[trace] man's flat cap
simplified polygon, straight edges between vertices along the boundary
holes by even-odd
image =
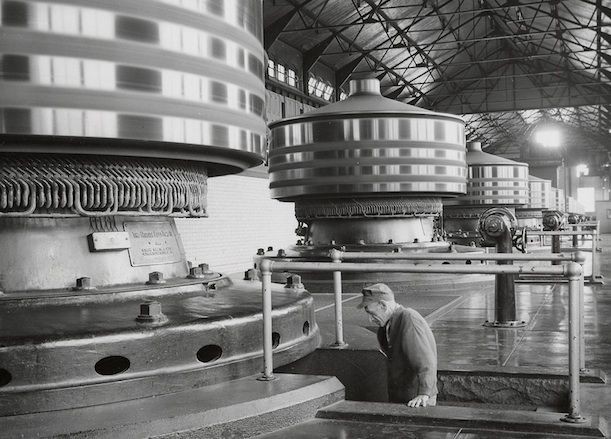
[[[363,296],[362,301],[356,308],[364,308],[367,304],[382,301],[380,300],[389,301],[394,301],[394,293],[386,284],[382,283],[379,283],[364,287],[361,292]]]

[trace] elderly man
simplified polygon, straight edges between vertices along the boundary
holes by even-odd
[[[396,303],[393,292],[388,286],[382,283],[366,286],[362,291],[363,297],[357,308],[362,308],[368,313],[370,320],[379,326],[377,336],[382,351],[388,359],[388,385],[389,401],[394,402],[406,402],[409,407],[432,406],[436,405],[437,385],[437,356],[435,339],[429,326],[422,316],[416,311]]]

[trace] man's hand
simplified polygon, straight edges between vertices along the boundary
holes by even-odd
[[[418,407],[422,406],[423,407],[427,407],[428,403],[429,397],[428,395],[418,395],[407,403],[407,406],[412,407]]]

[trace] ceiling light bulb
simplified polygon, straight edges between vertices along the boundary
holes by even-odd
[[[560,133],[557,129],[544,128],[539,130],[535,133],[535,141],[545,147],[559,147],[561,142]]]

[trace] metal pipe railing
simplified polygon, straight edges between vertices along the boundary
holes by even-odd
[[[569,401],[569,413],[562,419],[568,422],[584,422],[585,418],[581,416],[579,360],[580,347],[579,326],[579,296],[580,280],[583,276],[582,267],[575,261],[568,264],[559,266],[513,265],[418,265],[402,263],[342,263],[340,272],[379,272],[469,274],[534,274],[564,276],[569,280],[569,385],[570,392]],[[271,336],[271,271],[295,271],[338,272],[338,262],[294,262],[266,259],[261,259],[259,265],[262,274],[263,314],[264,326],[263,330],[264,340],[264,370],[262,380],[268,380],[273,379],[273,364]]]
[[[429,254],[425,253],[407,253],[397,252],[387,253],[365,252],[347,252],[334,249],[330,251],[330,255],[333,260],[368,260],[375,259],[386,260],[390,259],[399,260],[408,260],[417,261],[421,260],[456,261],[468,261],[472,260],[491,261],[503,261],[507,260],[520,261],[530,261],[575,262],[580,264],[583,268],[586,258],[584,253],[580,251],[570,253],[550,254],[518,254],[496,253]],[[580,367],[581,372],[586,372],[585,357],[585,327],[583,315],[584,311],[584,284],[582,275],[581,279],[579,297],[579,309]]]
[[[585,254],[580,251],[568,253],[550,254],[526,254],[518,253],[514,254],[504,253],[426,253],[404,252],[388,252],[384,253],[376,252],[348,252],[334,249],[329,252],[331,256],[336,252],[341,260],[382,259],[411,260],[452,261],[471,261],[475,260],[488,261],[505,261],[509,260],[518,261],[554,261],[585,262]]]
[[[590,277],[590,283],[602,284],[604,279],[601,272],[597,242],[598,244],[598,229],[586,231],[581,229],[580,231],[574,230],[570,231],[566,230],[552,231],[533,231],[528,233],[541,236],[550,236],[554,237],[582,235],[592,235],[592,247],[591,251],[592,255],[592,273]],[[557,251],[551,250],[555,255],[560,249],[559,244]]]
[[[589,231],[583,230],[578,231],[574,230],[553,230],[549,231],[529,231],[528,233],[529,235],[550,236],[562,236],[585,235],[592,235],[593,233],[597,233],[596,231],[588,230]]]
[[[334,271],[333,274],[334,296],[335,318],[336,342],[331,346],[339,348],[346,347],[347,343],[344,341],[343,330],[343,322],[342,291],[342,275],[341,271]],[[332,252],[331,257],[333,263],[342,263],[339,253]]]
[[[262,291],[263,336],[264,370],[264,371],[262,376],[257,379],[264,381],[270,381],[274,379],[273,370],[273,354],[272,325],[272,297],[271,293],[272,289],[272,270],[261,270]]]

